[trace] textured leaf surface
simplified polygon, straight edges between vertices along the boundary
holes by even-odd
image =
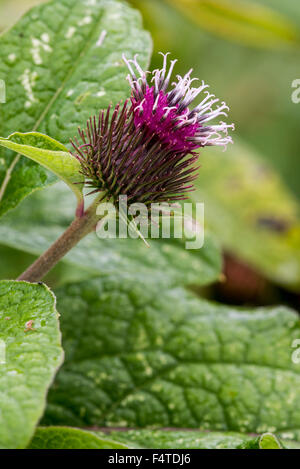
[[[57,369],[62,362],[63,354],[60,344],[60,334],[54,296],[46,286],[13,281],[0,281],[0,335],[1,345],[5,344],[5,348],[0,365],[0,448],[24,448],[32,436],[35,426],[43,413],[47,391]],[[34,330],[26,330],[28,321],[34,321],[32,326]]]
[[[261,5],[257,2],[246,0],[200,0],[167,0],[171,5],[176,7],[181,13],[185,15],[192,21],[201,27],[223,37],[243,43],[260,47],[275,47],[299,43],[299,34],[295,25],[282,15],[269,7]]]
[[[35,7],[22,18],[14,27],[0,38],[0,77],[5,80],[7,93],[6,103],[0,106],[0,136],[5,137],[15,131],[40,131],[66,144],[76,134],[78,125],[83,125],[88,117],[108,105],[112,100],[114,103],[129,96],[129,88],[125,79],[127,71],[121,60],[122,52],[131,57],[138,52],[142,65],[147,63],[151,46],[150,38],[141,28],[141,21],[139,13],[129,8],[125,3],[114,0],[54,0],[48,3]],[[34,190],[54,181],[43,168],[10,152],[2,151],[0,162],[0,215],[16,206],[18,202]]]
[[[256,438],[252,436],[234,432],[206,432],[186,430],[179,431],[161,430],[131,430],[129,431],[113,431],[109,433],[110,437],[127,443],[125,444],[137,445],[145,448],[166,449],[262,449],[273,449],[273,445],[278,449],[281,444],[274,434],[266,433]],[[284,441],[284,448],[299,448],[300,444],[292,441]],[[100,432],[96,432],[99,436],[103,435],[107,435]]]
[[[206,432],[186,430],[179,431],[161,430],[130,430],[128,431],[113,431],[109,434],[110,438],[117,439],[133,446],[146,448],[157,449],[224,449],[237,448],[241,445],[251,441],[251,437],[239,433],[229,432]],[[101,432],[96,432],[100,436],[106,435]]]
[[[268,433],[256,438],[243,434],[231,432],[204,432],[196,431],[142,430],[114,431],[107,433],[97,431],[91,432],[69,427],[41,427],[37,429],[28,449],[128,449],[137,448],[142,449],[146,448],[157,449],[266,449],[277,449],[281,449],[281,444],[278,440],[275,435]],[[285,448],[300,447],[294,442],[285,442]]]
[[[200,250],[185,250],[184,240],[170,239],[150,240],[150,249],[139,239],[114,239],[100,240],[94,233],[85,238],[64,258],[66,262],[91,272],[95,275],[123,272],[133,277],[139,277],[143,275],[151,275],[160,276],[165,284],[170,280],[187,284],[194,284],[204,285],[214,281],[218,278],[221,267],[221,260],[219,251],[214,243],[207,233],[204,245]],[[34,254],[41,254],[57,239],[71,219],[74,214],[74,200],[69,190],[62,185],[57,185],[30,197],[16,210],[4,218],[0,226],[0,243]]]
[[[268,431],[300,429],[300,403],[298,390],[300,385],[300,368],[291,361],[292,342],[300,333],[299,320],[295,313],[283,307],[242,310],[210,303],[192,296],[180,288],[166,290],[147,279],[130,281],[123,278],[99,279],[68,286],[57,291],[62,320],[66,361],[50,393],[46,422],[56,424],[143,427],[178,427],[258,433]]]
[[[205,206],[205,217],[207,225],[220,241],[224,248],[255,268],[268,278],[282,286],[300,291],[300,236],[299,205],[270,167],[244,145],[236,142],[226,153],[211,151],[206,152],[202,167],[197,180],[197,191],[191,194],[192,200],[204,202]]]
[[[21,133],[15,132],[6,139],[0,137],[0,145],[4,147],[12,150],[27,157],[43,166],[52,172],[66,183],[76,195],[77,199],[82,200],[82,192],[84,177],[80,174],[81,166],[78,160],[69,153],[66,147],[59,142],[43,134],[36,132]]]
[[[84,431],[79,429],[64,427],[39,427],[37,430],[29,446],[29,449],[128,449],[128,445],[119,442],[115,439],[113,439],[106,435],[98,436],[91,432]]]

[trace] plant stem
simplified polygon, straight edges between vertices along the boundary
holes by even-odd
[[[97,198],[88,209],[81,217],[77,217],[60,237],[24,272],[19,276],[18,280],[24,280],[30,282],[37,282],[41,280],[81,239],[94,230],[95,226],[101,217],[96,215],[96,209],[98,204],[98,200]]]

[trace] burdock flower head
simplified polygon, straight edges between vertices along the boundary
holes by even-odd
[[[129,203],[140,202],[148,205],[154,202],[172,202],[186,198],[185,194],[193,189],[192,181],[197,177],[197,168],[195,164],[198,158],[198,149],[209,145],[226,145],[233,142],[231,137],[227,135],[228,129],[234,127],[221,121],[211,125],[211,121],[226,115],[228,108],[225,103],[218,105],[219,100],[206,90],[207,86],[203,82],[197,87],[190,86],[196,79],[191,77],[191,69],[184,77],[178,76],[176,81],[171,83],[171,77],[176,60],[172,61],[168,69],[166,53],[163,57],[162,69],[151,72],[144,72],[135,58],[131,61],[123,57],[130,73],[128,77],[132,91],[131,99],[126,101],[122,107],[119,103],[112,111],[111,106],[97,116],[89,119],[86,130],[79,130],[80,142],[76,139],[72,142],[75,154],[82,166],[82,172],[86,178],[86,184],[93,188],[92,192],[103,191],[103,197],[117,203],[120,195],[126,195]],[[199,94],[203,94],[199,104],[192,108],[190,107]]]

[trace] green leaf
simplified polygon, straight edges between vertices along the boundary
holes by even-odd
[[[282,448],[275,435],[269,434],[265,434],[258,438],[254,438],[248,435],[232,432],[206,432],[186,430],[179,430],[175,431],[165,430],[145,430],[111,431],[104,432],[97,431],[89,432],[74,428],[68,427],[54,427],[39,427],[36,432],[28,448],[31,449],[132,449],[136,448],[141,449],[226,449],[273,449],[273,444],[277,450]],[[295,442],[285,441],[285,448],[300,448],[299,444]],[[259,441],[263,442],[260,448]]]
[[[35,427],[44,411],[47,391],[59,366],[62,362],[63,352],[60,343],[61,339],[58,322],[58,316],[55,306],[55,297],[45,285],[29,284],[25,282],[9,281],[0,281],[0,333],[2,349],[0,364],[0,448],[11,448],[16,449],[26,447],[34,432]],[[29,321],[33,321],[31,330]]]
[[[253,1],[245,0],[168,0],[166,1],[179,10],[184,15],[202,28],[225,38],[249,45],[266,48],[282,47],[288,45],[296,45],[299,41],[299,32],[295,24],[273,9]]]
[[[297,391],[300,385],[300,368],[291,359],[293,341],[300,336],[300,324],[296,313],[284,307],[249,309],[242,310],[200,300],[179,287],[165,289],[160,282],[145,278],[130,280],[120,276],[68,285],[56,291],[62,315],[62,327],[66,360],[50,392],[45,423],[80,426],[165,427],[199,428],[203,430],[249,432],[257,433],[300,429],[300,403]]]
[[[261,435],[254,439],[253,439],[246,441],[240,445],[240,449],[283,449],[292,447],[295,442],[291,442],[287,441],[286,446],[281,443],[277,437],[277,436],[269,432]]]
[[[129,86],[126,80],[127,69],[121,58],[124,52],[129,58],[138,53],[142,66],[146,65],[149,59],[151,44],[150,36],[142,30],[140,14],[121,1],[113,0],[52,0],[51,2],[37,6],[24,15],[13,28],[0,37],[0,78],[6,82],[6,103],[0,106],[0,135],[5,138],[14,131],[29,132],[38,131],[51,136],[66,145],[77,132],[78,125],[83,125],[90,116],[97,113],[111,102],[115,103],[129,96]],[[0,154],[0,215],[13,208],[28,194],[53,182],[54,177],[34,162],[23,159],[4,149]]]
[[[276,173],[270,166],[244,144],[238,141],[225,152],[207,150],[203,164],[196,182],[197,190],[190,195],[195,202],[205,202],[205,223],[220,241],[224,249],[255,268],[266,277],[277,284],[296,291],[300,291],[300,236],[299,205]]]
[[[239,433],[231,432],[205,432],[190,430],[178,430],[174,431],[168,430],[143,430],[115,431],[109,432],[109,437],[125,443],[137,447],[156,449],[235,449],[247,442],[251,441],[251,437]],[[105,433],[97,431],[97,435],[104,437]]]
[[[258,442],[259,449],[281,449],[283,448],[282,445],[275,435],[274,435],[271,433],[266,433],[259,437]]]
[[[172,282],[203,285],[208,284],[219,278],[221,266],[221,257],[215,242],[206,234],[204,246],[199,250],[185,250],[185,240],[175,239],[150,239],[150,249],[139,239],[100,239],[93,233],[83,239],[64,259],[64,262],[88,271],[94,275],[104,275],[121,272],[131,277],[150,276],[155,275],[161,277],[161,281],[165,284]],[[45,251],[59,236],[72,219],[73,213],[73,199],[71,193],[63,186],[57,185],[30,197],[17,209],[3,219],[0,228],[0,243],[29,253],[38,255]]]
[[[100,437],[91,432],[85,431],[79,429],[64,427],[39,427],[37,430],[28,448],[31,449],[129,449],[128,445],[119,442],[104,435]]]
[[[80,174],[81,166],[78,160],[70,154],[65,146],[53,139],[37,132],[30,132],[23,134],[16,131],[6,139],[0,137],[0,146],[10,149],[29,158],[43,166],[47,169],[51,171],[68,185],[74,193],[78,200],[79,205],[83,199],[82,191],[84,180],[84,176]]]
[[[256,449],[282,449],[282,445],[278,440],[276,436],[270,433],[266,433],[256,438],[252,436],[234,432],[206,432],[186,430],[177,431],[163,430],[131,430],[127,431],[112,431],[108,433],[98,432],[97,430],[97,435],[102,436],[107,436],[139,447],[159,449]],[[284,448],[294,447],[299,448],[300,444],[295,442],[284,441]]]
[[[265,433],[258,438],[258,448],[261,449],[283,449],[283,447],[281,443],[276,436],[271,433]]]

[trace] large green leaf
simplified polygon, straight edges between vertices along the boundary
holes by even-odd
[[[300,291],[300,238],[299,205],[274,171],[252,151],[246,146],[237,141],[224,153],[214,150],[207,150],[196,184],[197,190],[190,195],[194,201],[204,202],[205,210],[206,224],[218,238],[225,249],[255,268],[268,278],[282,286]]]
[[[93,433],[74,428],[62,427],[39,427],[37,430],[28,448],[31,449],[127,449],[129,448],[127,444],[118,442],[118,440],[105,435],[98,436]]]
[[[263,449],[282,449],[282,444],[272,433],[266,433],[257,437],[234,432],[206,432],[186,430],[177,431],[163,430],[130,430],[128,431],[113,431],[108,433],[97,432],[97,436],[107,436],[130,445],[141,446],[145,448],[166,449]],[[286,440],[283,443],[285,448],[300,448],[300,443],[292,441]]]
[[[135,448],[142,449],[148,448],[155,449],[261,449],[282,449],[281,443],[274,434],[267,433],[255,438],[255,437],[233,432],[215,432],[155,430],[142,430],[114,431],[107,433],[97,431],[91,432],[84,431],[76,428],[66,427],[41,427],[37,429],[28,449],[131,449]],[[284,448],[299,448],[300,445],[295,442],[284,441]]]
[[[25,282],[7,281],[0,281],[0,342],[2,346],[2,351],[0,363],[0,448],[23,448],[27,445],[44,410],[47,391],[59,366],[62,362],[63,354],[60,343],[61,339],[58,322],[58,314],[55,308],[55,297],[45,285],[29,284]]]
[[[68,185],[77,197],[79,204],[83,198],[82,193],[84,178],[80,172],[81,166],[78,160],[70,154],[65,146],[53,139],[43,134],[36,132],[21,133],[15,132],[7,138],[0,138],[0,146],[13,150],[18,153],[23,155],[38,163],[51,171]]]
[[[206,234],[204,246],[199,250],[185,250],[185,240],[175,239],[151,239],[149,249],[140,239],[98,239],[96,235],[92,233],[81,241],[64,259],[67,263],[76,266],[95,275],[123,272],[132,277],[159,275],[165,284],[171,281],[180,283],[204,285],[213,282],[219,277],[221,266],[221,257],[214,241]],[[74,213],[74,203],[72,195],[64,185],[57,185],[31,196],[17,209],[4,217],[0,226],[0,243],[33,254],[40,254],[48,248],[62,232],[71,220]]]
[[[234,40],[248,45],[252,45],[265,48],[268,47],[277,47],[299,43],[299,33],[296,26],[290,21],[282,15],[273,9],[250,0],[168,0],[166,1],[176,8],[184,15],[202,28],[228,39]]]
[[[300,429],[300,403],[298,390],[300,385],[300,367],[291,361],[292,341],[300,335],[298,314],[284,307],[264,308],[245,310],[215,304],[199,299],[179,288],[164,289],[162,285],[149,279],[129,280],[123,277],[115,277],[69,285],[56,291],[61,313],[66,360],[49,395],[49,404],[46,416],[46,423],[82,426],[173,427],[196,428],[222,431],[255,432]]]
[[[15,131],[38,131],[47,134],[65,144],[76,134],[78,125],[83,125],[88,117],[108,105],[111,101],[116,102],[129,96],[129,88],[125,78],[127,73],[125,64],[120,60],[124,52],[128,57],[138,53],[143,66],[148,62],[151,45],[150,36],[141,29],[141,21],[139,13],[129,8],[125,3],[114,0],[52,0],[51,2],[35,7],[29,12],[9,31],[0,37],[0,77],[5,80],[7,93],[6,103],[0,106],[0,136],[5,137]],[[53,181],[53,177],[35,163],[24,159],[11,153],[2,151],[0,161],[0,215],[16,206],[23,198],[34,190],[43,187]]]

